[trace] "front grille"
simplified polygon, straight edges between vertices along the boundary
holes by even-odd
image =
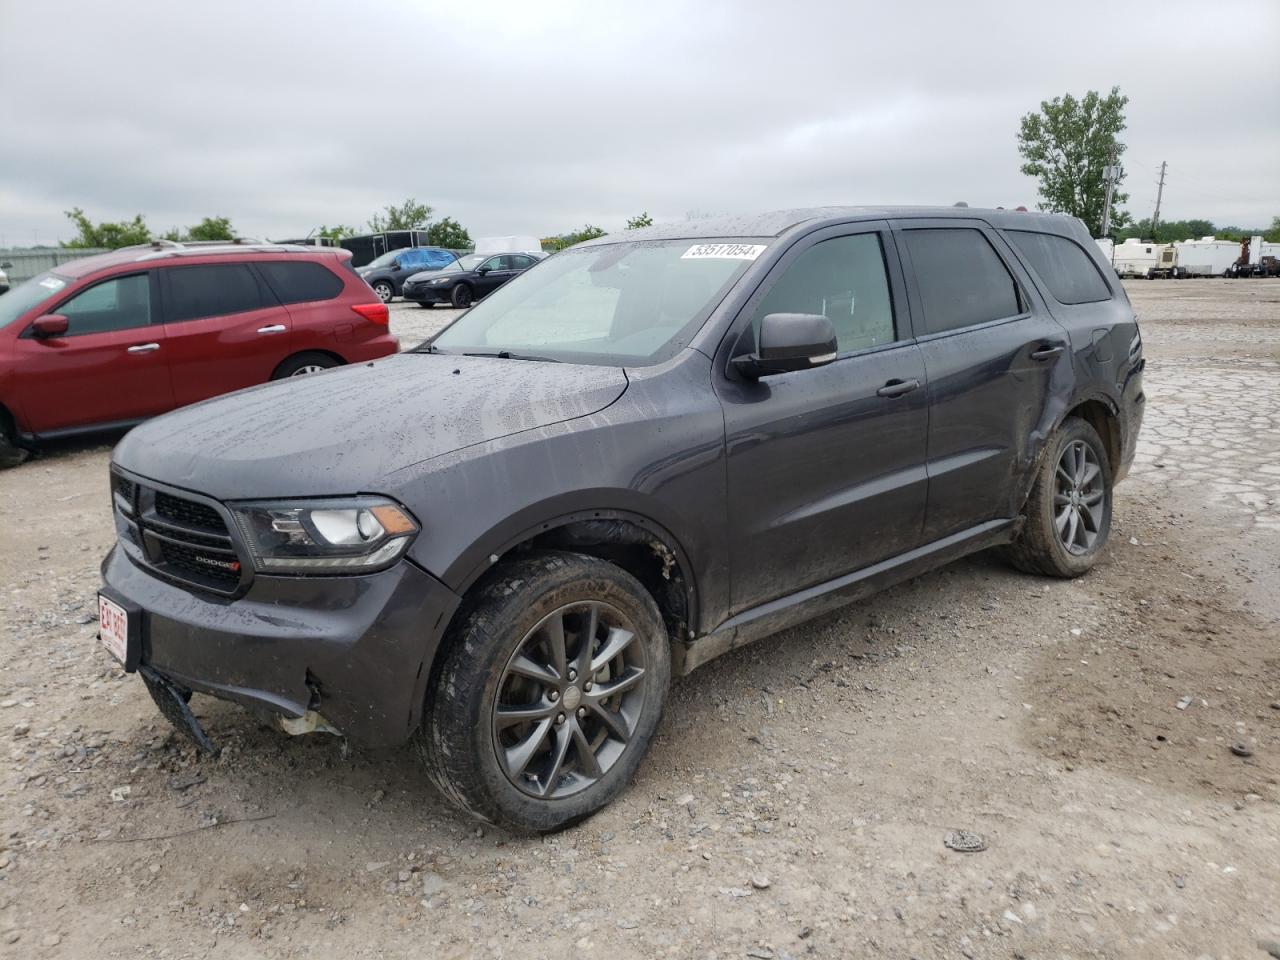
[[[160,517],[170,522],[189,527],[226,533],[226,527],[219,513],[211,507],[197,502],[180,498],[158,490],[155,495],[155,510]]]
[[[234,540],[221,511],[213,503],[165,490],[114,473],[112,480],[115,507],[125,522],[121,539],[132,548],[125,551],[137,561],[162,578],[221,595],[234,595],[245,583],[245,571]]]

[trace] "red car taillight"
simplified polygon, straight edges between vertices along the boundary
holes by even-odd
[[[353,311],[369,321],[386,326],[389,322],[389,308],[384,302],[366,304],[357,304],[350,307]]]

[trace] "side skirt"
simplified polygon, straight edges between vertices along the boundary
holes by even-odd
[[[673,673],[682,676],[720,655],[814,618],[977,551],[1012,541],[1023,521],[1017,518],[991,521],[941,539],[868,567],[742,612],[707,634],[686,643],[673,644]]]

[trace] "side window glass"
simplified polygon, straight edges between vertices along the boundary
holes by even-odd
[[[1104,301],[1111,299],[1111,292],[1095,264],[1081,247],[1066,237],[1028,231],[1006,231],[1006,236],[1026,259],[1053,296],[1060,303],[1072,305]]]
[[[488,259],[484,265],[489,269],[494,271],[506,269],[507,258],[503,256],[496,256]]]
[[[276,305],[263,294],[252,270],[244,263],[178,267],[168,268],[167,322],[176,322],[207,317],[229,315]]]
[[[909,253],[921,298],[927,332],[935,333],[1016,316],[1021,312],[1021,302],[1016,282],[986,237],[976,228],[909,229],[902,234]]]
[[[774,284],[757,307],[753,316],[753,326],[758,334],[761,318],[772,313],[800,313],[825,315],[831,320],[837,335],[837,345],[841,354],[894,341],[895,337],[894,317],[880,237],[874,232],[822,241],[801,253]]]
[[[150,283],[148,274],[136,274],[104,281],[82,292],[60,306],[56,312],[68,318],[68,336],[72,336],[148,326],[151,322]]]
[[[532,266],[533,262],[531,258],[524,256],[511,256],[512,264],[512,269],[517,269],[522,270]]]
[[[332,299],[340,294],[344,287],[343,281],[321,264],[310,261],[260,261],[257,265],[281,303],[288,304]]]

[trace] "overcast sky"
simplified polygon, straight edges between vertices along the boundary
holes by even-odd
[[[1280,211],[1280,7],[1278,0],[1162,0],[1158,3],[916,0],[893,3],[858,0],[672,3],[546,0],[381,4],[273,0],[161,3],[0,0],[0,245],[50,243],[73,235],[62,211],[80,205],[95,221],[143,214],[154,232],[224,214],[242,234],[278,238],[306,233],[321,224],[363,225],[376,208],[412,196],[461,221],[474,236],[559,233],[592,222],[612,231],[643,209],[660,222],[684,219],[690,213],[741,213],[799,205],[841,203],[1035,204],[1035,184],[1018,173],[1017,119],[1047,97],[1119,85],[1129,97],[1125,188],[1135,217],[1151,215],[1159,163],[1169,161],[1162,218],[1200,217],[1245,226],[1268,224]]]

